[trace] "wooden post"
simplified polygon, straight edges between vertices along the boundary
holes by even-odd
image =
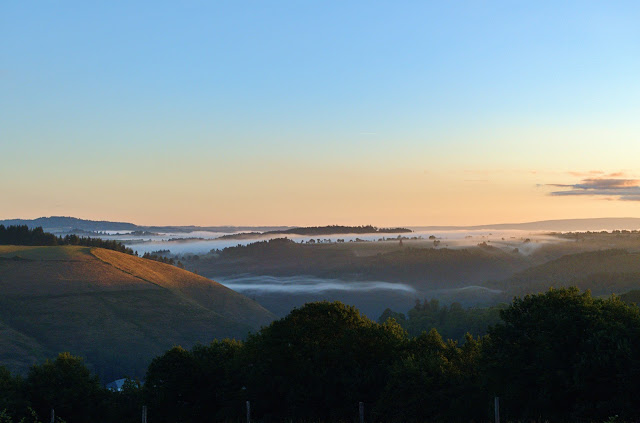
[[[142,423],[147,423],[147,407],[145,404],[142,408]]]
[[[499,397],[495,397],[494,400],[494,405],[495,419],[495,423],[500,423],[500,418],[499,401]]]
[[[55,423],[55,412],[53,408],[51,410],[51,418],[50,422],[53,423]]]
[[[364,423],[364,402],[359,402],[359,419],[360,423]]]
[[[247,422],[248,423],[252,422],[251,421],[251,412],[250,401],[247,400],[246,403]]]

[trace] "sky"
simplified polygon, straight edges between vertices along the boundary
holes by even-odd
[[[640,217],[640,3],[632,1],[501,2],[485,1],[215,1],[132,1],[84,2],[54,1],[0,2],[0,219],[60,215],[152,225],[459,225],[593,217]]]

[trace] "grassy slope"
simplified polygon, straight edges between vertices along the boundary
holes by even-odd
[[[91,253],[91,247],[18,247],[0,246],[0,289],[3,295],[25,295],[29,296],[73,294],[92,292],[100,292],[112,290],[122,290],[149,289],[153,288],[136,277],[126,274],[96,259]]]
[[[216,282],[188,271],[163,263],[147,260],[105,249],[93,249],[92,254],[104,262],[126,273],[164,288],[169,289],[185,298],[191,299],[196,303],[208,309],[216,311],[225,317],[257,327],[268,324],[272,320],[272,316],[266,310],[250,299]]]
[[[209,280],[171,266],[107,250],[78,247],[4,247],[0,248],[0,356],[0,362],[15,370],[23,370],[34,361],[65,351],[84,356],[89,364],[106,380],[128,375],[142,377],[150,359],[176,344],[189,346],[197,342],[208,342],[215,338],[240,337],[268,322],[273,316],[256,303]]]

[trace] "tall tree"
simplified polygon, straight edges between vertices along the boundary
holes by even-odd
[[[102,414],[101,406],[103,402],[105,392],[100,383],[98,377],[92,374],[84,364],[83,360],[68,353],[62,353],[53,361],[48,360],[41,365],[32,366],[24,383],[26,398],[42,420],[49,416],[51,409],[55,409],[57,415],[69,423],[79,423],[91,421],[99,421]]]
[[[265,419],[324,420],[339,420],[350,419],[357,416],[358,402],[374,404],[385,385],[392,363],[398,359],[398,352],[406,341],[405,332],[395,323],[378,324],[361,315],[355,308],[338,302],[310,303],[299,309],[295,309],[286,317],[273,323],[248,339],[245,345],[245,362],[248,397],[255,406],[256,414]]]

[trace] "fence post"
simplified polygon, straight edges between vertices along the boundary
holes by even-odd
[[[250,401],[247,400],[246,403],[247,422],[248,423],[250,423],[251,419],[251,410]]]
[[[494,405],[495,419],[495,423],[500,423],[499,397],[496,396],[494,399]]]
[[[50,422],[53,423],[55,423],[55,412],[53,408],[51,410],[51,418]]]
[[[360,423],[364,423],[364,402],[359,402],[359,419]]]
[[[145,404],[142,408],[142,423],[147,423],[147,407]]]

